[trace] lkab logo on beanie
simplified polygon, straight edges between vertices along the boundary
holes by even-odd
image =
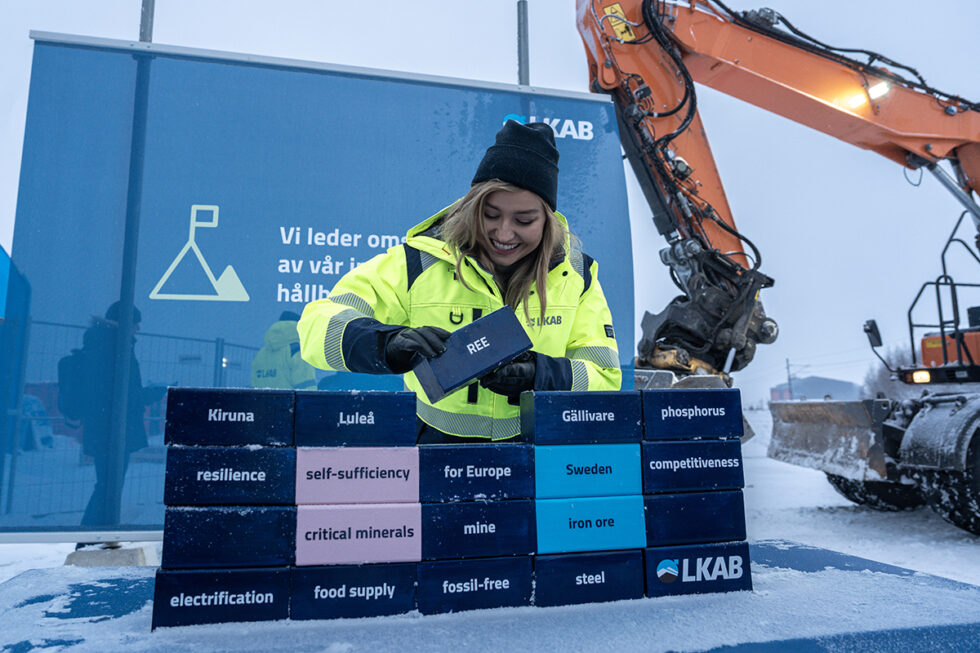
[[[497,134],[495,144],[488,148],[472,180],[473,184],[494,179],[498,179],[535,193],[543,199],[552,210],[556,209],[559,153],[556,147],[553,129],[545,123],[522,124],[513,120],[508,120]]]

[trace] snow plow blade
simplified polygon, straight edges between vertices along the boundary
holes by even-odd
[[[773,420],[772,434],[767,453],[770,458],[856,480],[883,480],[887,478],[885,454],[883,444],[882,425],[889,412],[889,402],[878,400],[857,401],[799,401],[771,402],[770,409]]]

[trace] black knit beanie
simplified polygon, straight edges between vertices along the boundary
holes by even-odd
[[[473,184],[494,179],[498,179],[535,193],[543,199],[552,210],[556,209],[559,153],[556,147],[553,129],[545,123],[522,124],[513,120],[508,120],[497,134],[495,144],[488,148],[472,180]]]

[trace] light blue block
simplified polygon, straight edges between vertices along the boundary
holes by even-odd
[[[537,550],[538,554],[628,549],[644,547],[646,540],[643,506],[643,497],[639,495],[596,497],[561,499],[545,499],[536,501]]]
[[[535,447],[535,486],[537,498],[558,498],[642,494],[641,455],[640,444],[610,444],[606,445],[560,445]]]

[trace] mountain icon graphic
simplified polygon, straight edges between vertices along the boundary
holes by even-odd
[[[665,559],[658,564],[657,571],[657,575],[660,580],[665,583],[671,583],[675,581],[678,576],[678,560],[670,559]]]

